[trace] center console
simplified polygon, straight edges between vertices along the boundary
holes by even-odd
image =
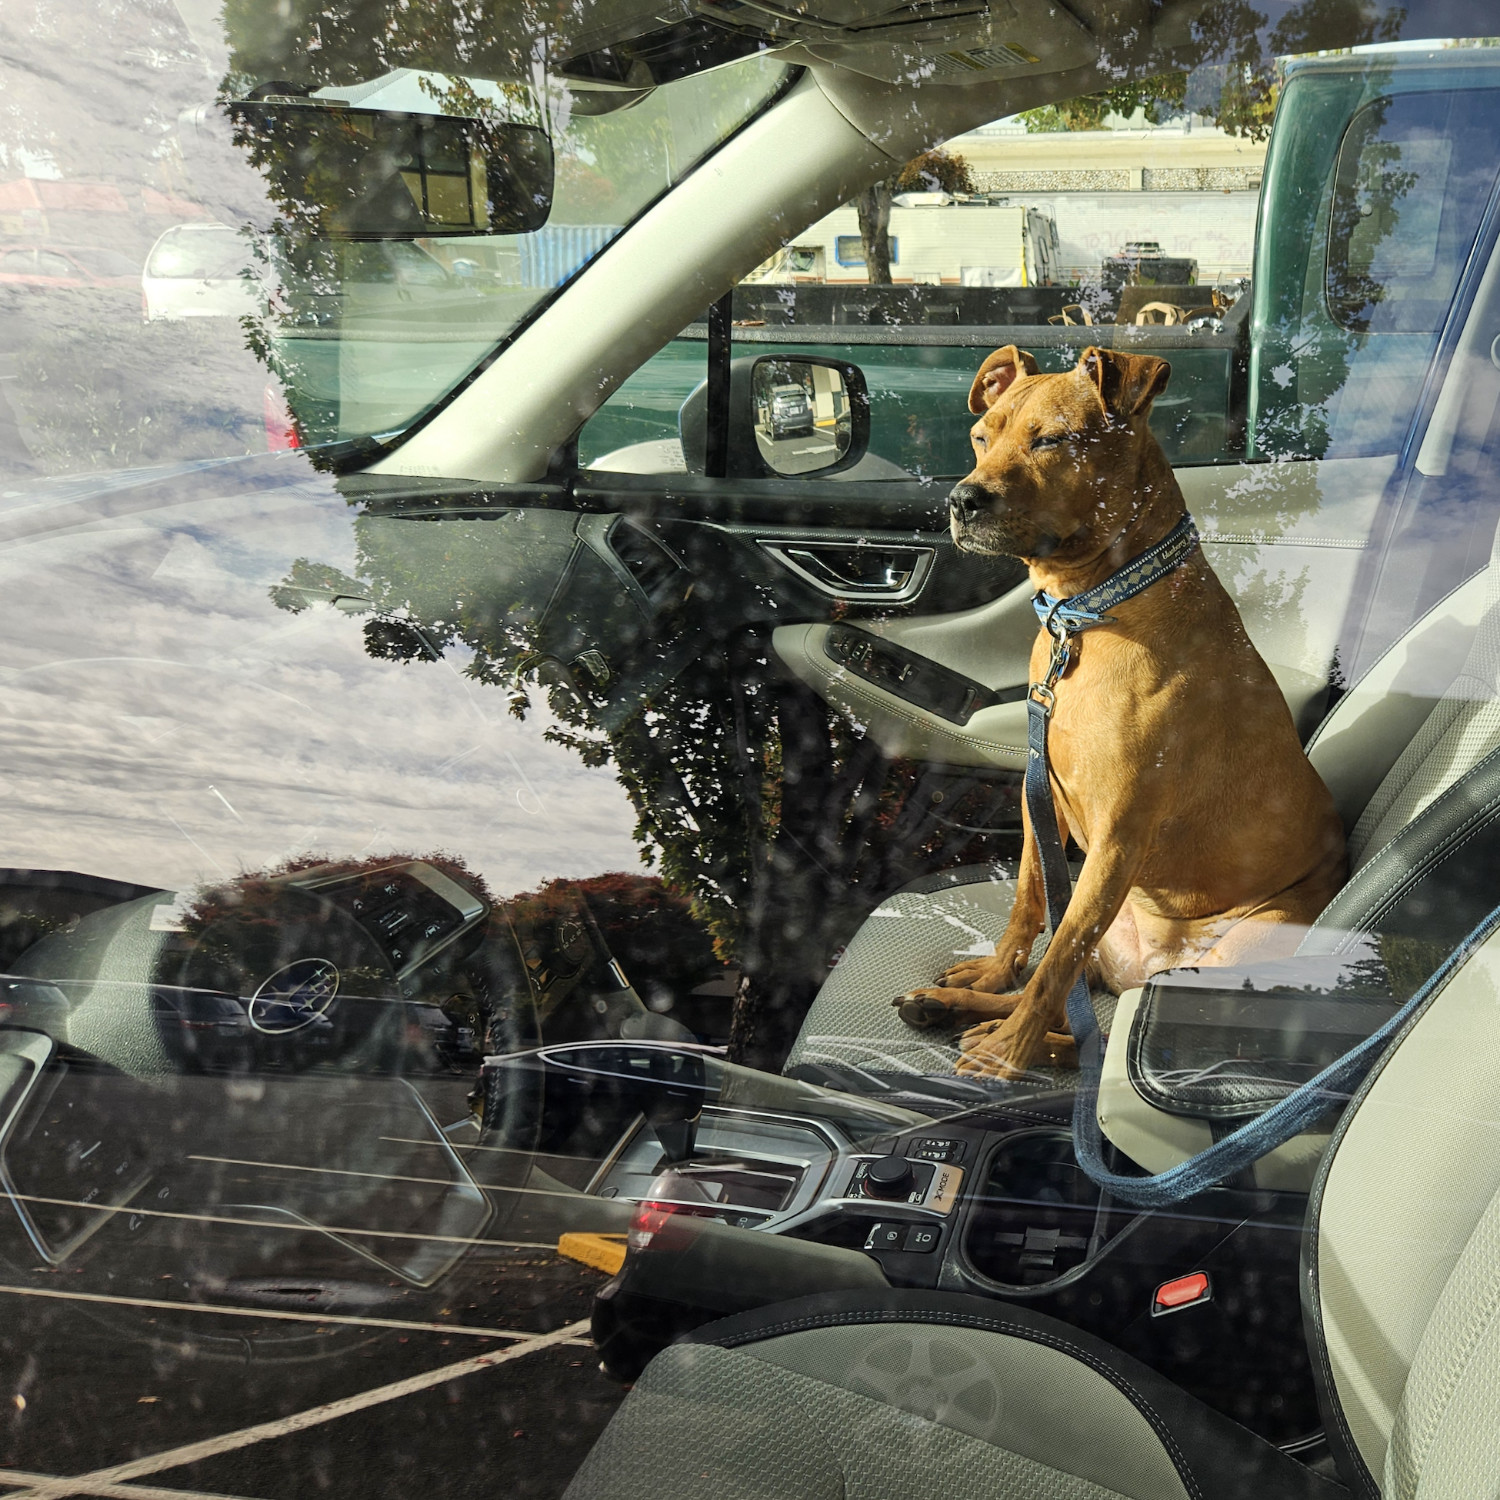
[[[1069,1125],[1071,1094],[1035,1094],[938,1119],[705,1058],[696,1095],[678,1080],[676,1107],[666,1110],[619,1083],[659,1065],[610,1066],[608,1083],[619,1125],[583,1192],[632,1206],[626,1262],[595,1302],[594,1334],[607,1370],[629,1382],[653,1354],[691,1327],[791,1297],[888,1286],[953,1290],[1027,1303],[1106,1338],[1275,1442],[1293,1446],[1320,1426],[1300,1321],[1298,1266],[1305,1195],[1232,1185],[1211,1190],[1170,1213],[1140,1213],[1100,1192],[1074,1162]],[[604,1134],[595,1098],[590,1129]]]

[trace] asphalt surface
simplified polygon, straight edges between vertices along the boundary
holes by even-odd
[[[251,1358],[206,1348],[155,1312],[127,1302],[79,1304],[0,1290],[0,1480],[9,1495],[112,1494],[149,1500],[152,1491],[283,1500],[315,1494],[333,1497],[549,1497],[559,1495],[624,1394],[601,1375],[583,1328],[600,1275],[543,1252],[485,1250],[448,1281],[447,1313],[463,1328],[503,1327],[510,1337],[367,1329],[356,1323],[324,1328],[299,1357]],[[11,1276],[10,1283],[69,1295],[68,1274]]]
[[[0,284],[0,490],[26,479],[97,472],[207,457],[265,451],[264,402],[268,373],[244,348],[244,334],[233,319],[200,318],[174,323],[143,324],[138,287],[32,289]]]
[[[790,435],[772,440],[762,432],[757,431],[757,443],[764,459],[777,473],[789,476],[813,472],[832,465],[837,459],[837,441],[830,431],[816,428],[810,432]]]

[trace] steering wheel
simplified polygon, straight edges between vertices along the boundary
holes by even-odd
[[[157,1299],[163,1275],[198,1301],[236,1307],[237,1315],[101,1312],[138,1335],[269,1357],[309,1357],[369,1336],[359,1317],[421,1317],[427,1293],[443,1302],[473,1247],[503,1235],[529,1167],[540,1116],[541,1071],[482,1068],[484,1052],[516,1052],[538,1041],[530,998],[516,986],[504,922],[457,871],[400,859],[381,866],[325,866],[231,882],[184,905],[163,891],[101,909],[36,943],[10,965],[15,981],[66,998],[50,1039],[31,1027],[0,1028],[0,1083],[8,1088],[0,1164],[22,1234],[6,1236],[20,1265],[107,1260],[115,1287],[135,1281]],[[329,1315],[329,1323],[275,1317],[287,1311]],[[239,1314],[264,1308],[265,1325]]]

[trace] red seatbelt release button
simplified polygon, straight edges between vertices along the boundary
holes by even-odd
[[[1211,1287],[1207,1273],[1196,1272],[1169,1281],[1158,1287],[1154,1295],[1152,1310],[1153,1317],[1211,1300]]]

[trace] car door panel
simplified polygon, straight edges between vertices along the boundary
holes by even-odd
[[[958,551],[947,529],[946,502],[950,481],[895,481],[717,480],[695,475],[652,476],[590,472],[581,477],[573,498],[581,509],[621,513],[656,528],[688,561],[703,588],[718,590],[725,609],[743,608],[745,619],[826,619],[852,612],[916,609],[945,612],[982,605],[1010,588],[1024,573],[1015,559],[980,557]],[[888,561],[910,576],[894,587],[878,577]],[[726,590],[734,591],[738,605],[723,598]]]
[[[950,766],[1021,770],[1025,760],[1024,688],[1036,622],[1020,562],[960,553],[943,525],[947,481],[850,483],[797,480],[715,480],[693,475],[655,476],[594,473],[575,485],[485,486],[471,497],[425,491],[421,481],[359,482],[367,505],[480,516],[516,506],[575,508],[586,528],[616,516],[657,538],[685,572],[694,631],[728,639],[748,628],[771,626],[773,651],[782,668],[863,726],[885,754]],[[1211,561],[1239,607],[1247,630],[1276,677],[1304,734],[1323,712],[1340,628],[1394,458],[1377,458],[1185,467],[1177,475]],[[601,608],[580,610],[573,658],[602,658],[617,673],[622,648],[608,637]],[[935,711],[928,664],[974,687],[971,712]],[[860,588],[891,561],[911,571],[896,587]],[[869,637],[853,654],[834,637],[840,621]],[[679,664],[683,649],[675,627],[669,655]],[[629,593],[630,585],[617,565],[612,586]],[[609,696],[635,697],[618,679]],[[895,648],[897,663],[882,659],[881,645]],[[649,607],[637,598],[631,618]]]
[[[1177,473],[1189,510],[1198,520],[1206,554],[1239,607],[1247,631],[1273,672],[1304,735],[1314,727],[1325,707],[1338,638],[1376,510],[1395,462],[1392,458],[1186,468]],[[979,607],[935,615],[915,614],[863,623],[870,635],[972,680],[1007,700],[986,704],[959,724],[915,702],[897,673],[875,663],[850,662],[832,646],[829,625],[787,625],[775,631],[773,646],[784,665],[810,687],[857,718],[887,753],[957,765],[1024,769],[1026,740],[1024,687],[1037,626],[1029,584],[1022,583]]]

